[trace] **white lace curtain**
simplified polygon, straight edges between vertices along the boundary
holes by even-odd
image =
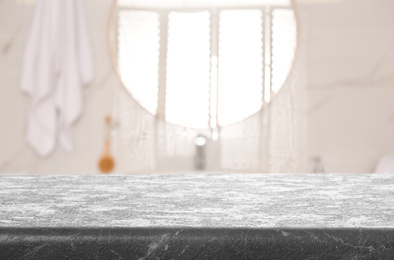
[[[304,94],[304,76],[302,62],[303,51],[301,43],[294,67],[285,84],[279,93],[270,104],[254,115],[247,119],[236,124],[221,128],[219,138],[212,146],[207,145],[206,149],[207,171],[232,172],[298,172],[303,171],[305,140],[305,129],[303,116]],[[193,160],[195,153],[195,138],[200,133],[210,136],[209,130],[203,131],[172,125],[155,118],[136,103],[125,89],[121,87],[116,90],[114,112],[114,117],[118,124],[113,130],[112,136],[114,151],[118,164],[117,171],[121,173],[144,173],[170,171],[193,171]]]

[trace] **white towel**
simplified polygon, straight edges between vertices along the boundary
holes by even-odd
[[[30,98],[30,107],[27,130],[27,139],[29,143],[39,155],[44,156],[49,155],[55,147],[58,138],[61,145],[68,151],[73,151],[72,126],[82,113],[82,86],[90,82],[93,78],[93,61],[91,43],[89,38],[83,6],[80,0],[38,0],[36,6],[25,51],[21,74],[21,88]]]

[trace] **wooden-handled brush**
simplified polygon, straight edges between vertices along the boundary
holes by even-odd
[[[108,173],[112,171],[115,165],[115,162],[110,152],[110,133],[111,121],[111,117],[107,115],[105,119],[106,123],[106,137],[104,147],[104,152],[102,156],[99,161],[99,165],[98,163],[99,168],[102,173]]]

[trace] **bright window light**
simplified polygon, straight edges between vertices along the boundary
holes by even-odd
[[[216,11],[205,9],[178,11],[168,9],[160,10],[137,10],[130,7],[119,8],[118,35],[118,65],[122,81],[138,102],[151,113],[163,115],[168,122],[186,127],[214,129],[240,121],[259,111],[264,104],[269,103],[284,83],[291,68],[296,46],[296,23],[293,10],[288,7],[272,7],[268,5],[260,8],[220,9]]]
[[[208,11],[191,13],[173,12],[169,13],[167,65],[167,76],[165,109],[165,117],[168,122],[194,128],[208,128],[209,118],[209,102],[210,50],[210,15]]]
[[[121,78],[128,90],[132,93],[134,98],[152,114],[156,114],[158,99],[158,80],[159,58],[159,16],[156,12],[146,11],[124,10],[119,13],[118,40],[118,67]]]
[[[258,111],[262,105],[262,92],[263,88],[262,81],[263,77],[262,72],[263,59],[262,52],[263,48],[262,35],[263,30],[262,25],[262,12],[259,10],[228,10],[220,12],[219,31],[219,65],[218,69],[219,83],[219,90],[218,95],[219,99],[218,106],[218,119],[219,125],[227,125],[241,120]]]
[[[272,11],[272,91],[276,93],[280,90],[281,87],[284,83],[291,67],[294,56],[296,44],[296,28],[295,23],[294,12],[290,9],[277,9]]]

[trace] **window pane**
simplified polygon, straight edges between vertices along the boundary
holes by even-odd
[[[218,119],[219,125],[227,125],[241,120],[251,115],[259,110],[262,105],[262,71],[263,59],[262,52],[263,48],[262,23],[262,12],[259,10],[228,10],[220,12],[219,29],[219,62],[218,66],[219,76],[219,82],[218,89],[219,93],[218,110]]]
[[[296,23],[293,10],[289,9],[274,9],[272,13],[272,91],[277,92],[281,88],[285,81],[291,67],[294,56],[296,44]]]
[[[156,114],[157,104],[158,82],[159,50],[159,16],[156,12],[128,10],[123,10],[119,12],[118,39],[118,63],[120,76],[126,87],[133,95],[136,100],[152,114]]]
[[[209,106],[209,73],[210,51],[210,16],[208,11],[191,13],[171,12],[169,16],[168,36],[167,69],[166,100],[166,120],[172,123],[189,127],[204,128],[208,128]]]

